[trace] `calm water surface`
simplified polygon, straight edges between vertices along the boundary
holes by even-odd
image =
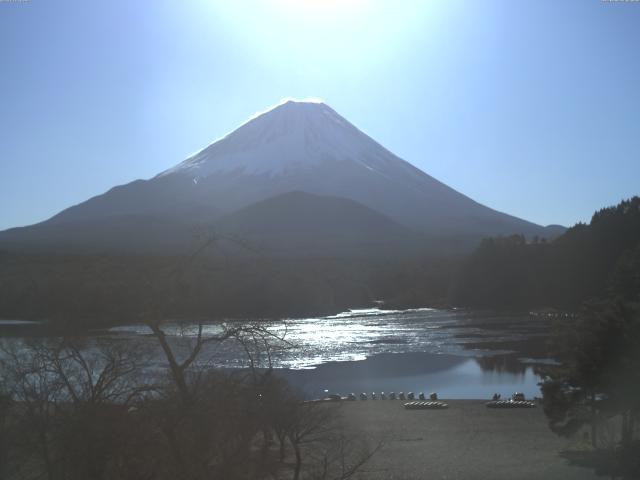
[[[525,341],[541,341],[548,331],[548,322],[530,315],[511,315],[453,310],[420,309],[400,311],[370,309],[351,311],[328,317],[293,319],[268,324],[269,330],[276,336],[285,337],[291,348],[275,348],[271,359],[279,374],[284,376],[309,396],[321,396],[325,390],[339,393],[392,391],[437,392],[443,398],[489,398],[495,391],[507,395],[520,390],[530,397],[539,395],[538,378],[534,371],[534,364],[545,359],[532,360],[526,351],[519,351],[517,346]],[[225,342],[207,348],[201,357],[206,364],[227,368],[247,367],[246,355],[235,342]],[[134,338],[139,341],[154,342],[146,325],[114,327],[105,334],[115,341],[128,341]],[[196,326],[169,325],[164,328],[171,337],[174,347],[185,352],[197,331]],[[217,333],[222,330],[219,324],[205,325],[205,333]],[[161,355],[157,364],[163,364]]]

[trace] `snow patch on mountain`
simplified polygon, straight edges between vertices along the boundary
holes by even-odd
[[[304,103],[321,104],[325,103],[324,100],[317,97],[309,97],[302,99],[297,99],[293,97],[284,97],[281,101],[265,110],[257,112],[250,116],[245,124],[254,119],[275,109],[285,104],[290,102],[295,103]]]
[[[274,107],[257,115],[231,133],[174,167],[161,173],[158,177],[173,174],[187,175],[193,178],[202,178],[218,173],[234,172],[240,174],[276,176],[297,173],[326,163],[356,162],[368,170],[383,175],[390,161],[405,163],[350,123],[319,99],[292,100],[288,98]]]

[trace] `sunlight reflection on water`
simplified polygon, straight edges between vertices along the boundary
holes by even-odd
[[[273,367],[307,395],[320,396],[325,389],[341,393],[368,391],[435,391],[449,398],[487,398],[496,391],[505,395],[517,390],[531,396],[539,394],[538,380],[532,365],[537,361],[529,358],[528,352],[515,352],[499,342],[515,342],[545,337],[549,324],[527,315],[513,315],[455,310],[424,309],[383,311],[377,309],[355,310],[325,317],[281,320],[263,323],[275,337],[284,337],[291,345],[276,347],[270,352]],[[146,324],[115,327],[85,338],[88,348],[97,341],[122,342],[150,353],[146,368],[150,372],[163,372],[167,361]],[[206,343],[196,364],[201,367],[244,368],[248,366],[247,354],[236,341]],[[199,329],[197,324],[167,324],[162,327],[178,359],[187,357]],[[221,323],[210,322],[203,325],[204,335],[220,334],[225,329]],[[22,341],[17,337],[10,341]]]
[[[374,355],[385,353],[405,353],[420,352],[436,354],[449,354],[468,357],[509,352],[504,350],[498,350],[490,344],[495,342],[520,340],[542,335],[538,325],[525,316],[502,315],[452,310],[440,310],[425,308],[401,311],[370,309],[354,310],[327,317],[294,319],[266,323],[268,329],[274,336],[283,337],[296,348],[275,350],[273,358],[274,366],[279,368],[308,369],[323,363],[339,361],[358,361]],[[243,366],[243,353],[229,344],[216,347],[216,352],[210,352],[215,365],[229,367]],[[163,328],[176,342],[187,341],[198,333],[197,325],[168,325]],[[143,325],[110,328],[111,333],[128,336],[149,335],[149,329]],[[215,334],[223,332],[220,324],[213,323],[204,325],[204,334]],[[464,348],[472,342],[475,348]]]

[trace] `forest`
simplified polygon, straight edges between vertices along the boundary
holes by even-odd
[[[445,306],[449,279],[453,273],[451,259],[421,258],[417,260],[314,258],[293,259],[260,257],[230,257],[220,254],[213,248],[190,256],[120,255],[112,253],[46,254],[7,252],[0,253],[0,318],[36,320],[45,320],[49,326],[77,331],[89,328],[143,321],[150,310],[162,311],[166,318],[191,320],[196,319],[245,318],[262,319],[337,313],[351,308],[372,306],[382,299],[387,308],[416,307],[426,305]]]
[[[43,252],[0,251],[0,318],[44,320],[53,325],[79,329],[140,321],[150,309],[160,310],[173,319],[214,318],[272,318],[336,313],[349,308],[380,305],[390,308],[407,308],[423,306],[523,310],[553,308],[564,311],[577,311],[585,300],[606,296],[611,290],[629,298],[640,290],[640,197],[635,197],[594,213],[590,224],[577,224],[555,239],[527,238],[521,235],[487,238],[470,254],[427,254],[410,258],[277,258],[260,255],[228,255],[218,247],[215,236],[203,241],[203,247],[189,255],[123,254],[108,252],[59,253]]]
[[[520,235],[485,239],[463,263],[456,275],[450,289],[450,301],[453,305],[486,308],[530,309],[550,307],[567,311],[576,311],[584,302],[593,298],[609,296],[610,291],[627,298],[640,292],[640,197],[634,197],[615,206],[602,209],[594,214],[589,224],[577,224],[552,241],[535,238],[529,240]]]

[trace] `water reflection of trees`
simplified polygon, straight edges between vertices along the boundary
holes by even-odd
[[[477,363],[483,371],[502,373],[508,373],[510,374],[524,376],[526,372],[527,366],[520,361],[515,355],[496,355],[492,356],[479,357],[475,359]]]

